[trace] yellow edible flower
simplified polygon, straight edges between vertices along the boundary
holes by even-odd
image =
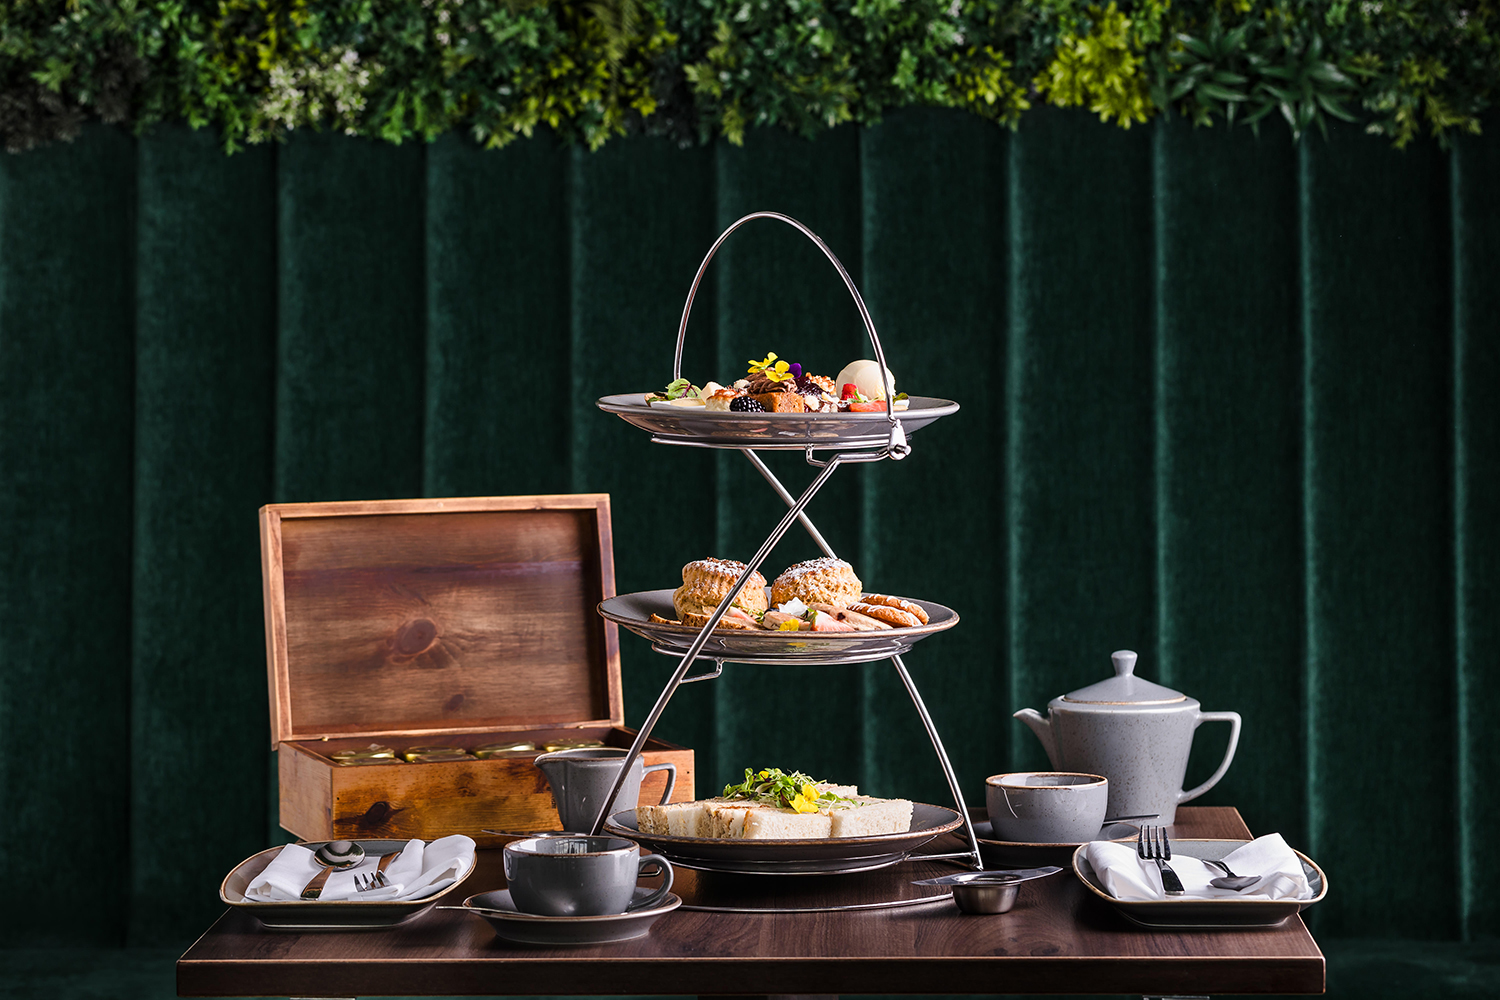
[[[770,352],[765,359],[749,362],[749,375],[761,374],[774,381],[785,381],[791,378],[789,363],[784,360],[777,360],[778,356],[774,352]]]
[[[782,622],[778,627],[779,630],[784,631],[798,631],[800,626],[797,620],[788,620]]]
[[[816,812],[818,808],[819,791],[814,785],[805,784],[800,787],[799,794],[792,799],[791,806],[797,813],[805,813]]]

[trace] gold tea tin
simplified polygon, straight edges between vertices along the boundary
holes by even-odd
[[[593,748],[602,748],[607,745],[599,740],[556,740],[547,742],[544,747],[545,752],[549,753],[563,750]]]
[[[341,762],[353,760],[384,759],[395,759],[395,753],[392,748],[372,743],[369,747],[334,751],[328,755],[331,759]]]
[[[363,757],[340,759],[335,759],[335,764],[342,767],[355,766],[390,765],[400,765],[406,763],[400,759],[393,756],[384,756],[380,757]]]
[[[510,742],[500,742],[483,745],[475,748],[472,752],[476,758],[485,759],[508,754],[521,753],[538,753],[538,748],[534,741],[512,741]]]
[[[425,753],[409,753],[405,756],[407,761],[413,763],[424,763],[469,760],[475,759],[473,756],[461,750],[451,749],[446,751]]]
[[[450,746],[416,746],[404,751],[401,756],[409,762],[413,762],[417,757],[426,757],[434,755],[455,754],[467,756],[467,752],[460,747]]]

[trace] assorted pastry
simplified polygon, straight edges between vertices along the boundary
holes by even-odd
[[[788,566],[770,585],[768,598],[765,578],[758,571],[752,573],[716,627],[720,629],[834,632],[858,632],[917,627],[928,623],[929,615],[921,605],[895,596],[865,592],[862,583],[848,562],[830,557],[820,557]],[[726,559],[708,558],[687,563],[682,570],[683,585],[673,592],[674,620],[652,614],[650,622],[702,628],[747,568],[744,563]]]
[[[820,839],[908,832],[914,805],[905,799],[882,799],[859,794],[858,788],[816,780],[799,771],[788,773],[774,767],[757,771],[746,769],[743,783],[726,785],[720,797],[692,802],[636,806],[637,827],[644,835],[720,839]]]
[[[700,387],[681,377],[668,385],[663,391],[646,395],[647,404],[654,405],[703,408],[711,411],[793,413],[883,412],[887,410],[886,387],[880,364],[871,360],[859,360],[846,365],[835,378],[808,373],[801,364],[786,362],[773,352],[758,361],[750,360],[747,375],[727,386],[711,381]],[[905,393],[897,393],[892,407],[898,411],[906,409],[909,401]],[[893,390],[895,377],[886,369]]]

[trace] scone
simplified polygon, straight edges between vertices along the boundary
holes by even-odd
[[[822,557],[795,564],[787,568],[772,584],[771,602],[778,606],[795,598],[808,605],[823,604],[843,608],[858,600],[862,593],[862,584],[848,562],[828,557]]]
[[[687,615],[707,615],[712,613],[746,568],[745,564],[731,560],[708,558],[688,563],[682,569],[683,585],[673,593],[673,605],[679,619],[687,621]],[[734,603],[750,614],[767,611],[764,577],[758,571],[752,573]]]

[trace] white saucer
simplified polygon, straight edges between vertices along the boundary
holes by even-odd
[[[465,907],[479,907],[491,912],[473,911],[490,924],[499,938],[516,943],[536,945],[588,945],[621,942],[647,936],[654,922],[681,905],[682,899],[669,892],[661,903],[648,909],[618,914],[587,916],[552,916],[531,914],[518,911],[508,890],[496,890],[471,896],[463,902]],[[635,891],[637,899],[645,898],[656,890],[638,887]]]

